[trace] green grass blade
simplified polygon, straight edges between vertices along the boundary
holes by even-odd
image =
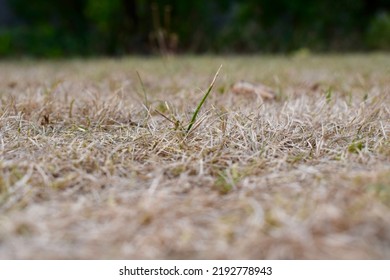
[[[207,91],[198,105],[195,111],[194,112],[191,120],[186,131],[186,134],[188,134],[196,120],[198,114],[202,106],[206,100],[210,93],[214,85],[217,78],[222,67],[222,64],[217,71]]]

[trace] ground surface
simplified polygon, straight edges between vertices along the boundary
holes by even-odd
[[[315,57],[299,54],[293,57],[219,57],[107,60],[52,62],[0,62],[0,258],[11,259],[115,258],[202,259],[216,258],[329,259],[390,259],[390,56],[385,54]],[[231,93],[231,85],[241,79],[252,82],[260,82],[274,89],[277,94],[275,101],[264,101],[254,96]],[[224,64],[213,90],[190,133],[184,133],[192,114],[220,64]]]

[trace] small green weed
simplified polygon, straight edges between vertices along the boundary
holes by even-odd
[[[380,183],[370,185],[368,189],[372,194],[376,197],[385,205],[389,207],[390,207],[390,184],[383,183],[379,182]]]
[[[226,194],[233,190],[235,186],[239,181],[242,177],[242,173],[241,175],[238,168],[234,163],[231,167],[224,170],[218,172],[216,179],[214,183],[218,191],[222,194]]]
[[[329,88],[326,92],[326,102],[329,104],[330,103],[332,99],[332,95],[333,91],[331,87],[329,87]]]
[[[348,152],[353,153],[359,153],[364,147],[364,143],[361,141],[357,141],[359,142],[354,142],[348,146]]]

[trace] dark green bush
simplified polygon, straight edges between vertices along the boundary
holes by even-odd
[[[366,37],[367,43],[369,47],[375,48],[383,50],[390,50],[390,14],[383,12],[374,17],[371,22],[367,31]]]

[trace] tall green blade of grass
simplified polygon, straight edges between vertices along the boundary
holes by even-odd
[[[192,118],[187,128],[186,133],[187,134],[189,133],[192,127],[196,120],[198,114],[202,106],[206,100],[210,93],[214,85],[217,78],[222,67],[222,64],[218,69],[207,91],[198,105],[196,109],[193,114]]]

